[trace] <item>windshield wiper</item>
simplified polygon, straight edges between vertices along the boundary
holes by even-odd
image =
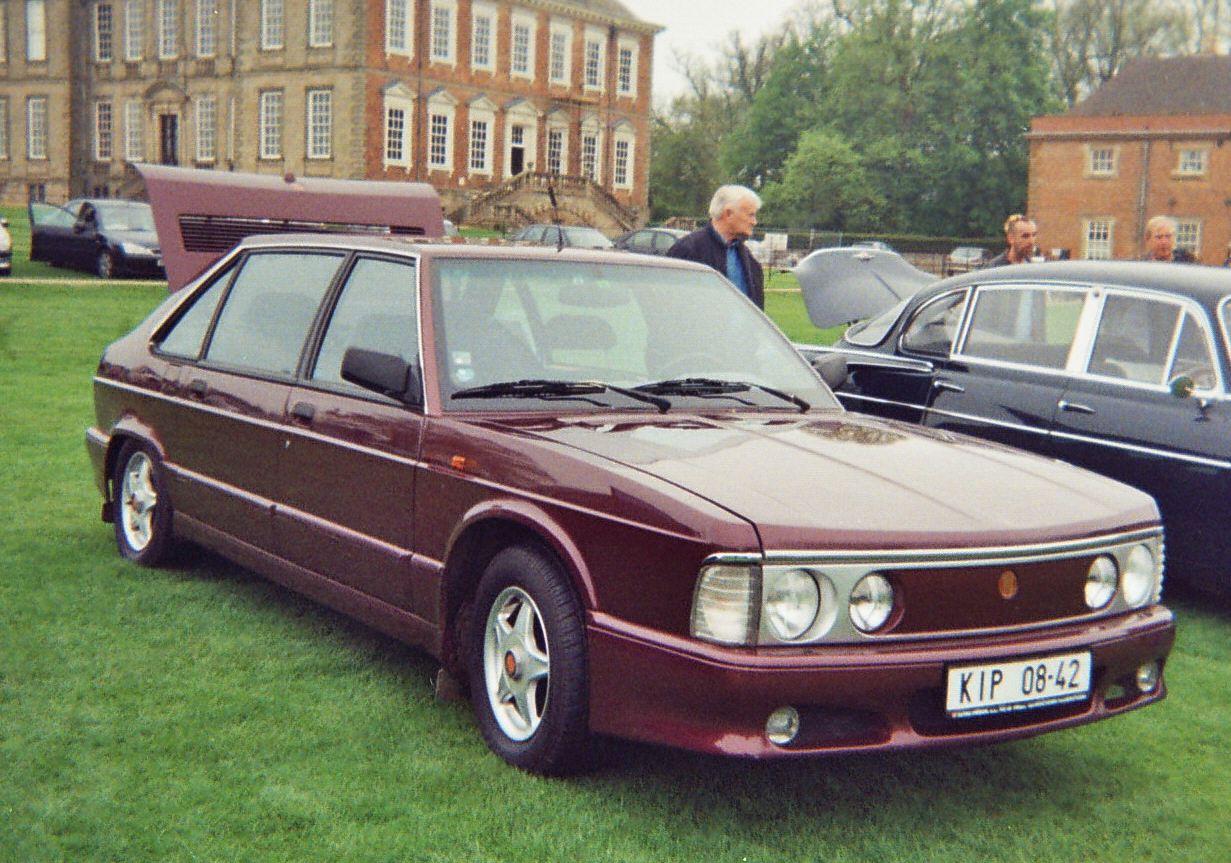
[[[579,381],[540,379],[523,379],[514,381],[500,382],[464,389],[452,394],[453,399],[522,397],[548,399],[581,399],[602,407],[611,406],[585,397],[605,392],[613,392],[655,407],[663,414],[671,408],[671,401],[647,393],[599,381]]]
[[[690,377],[686,378],[671,379],[638,385],[635,389],[656,395],[668,395],[691,396],[703,398],[712,397],[730,397],[734,398],[734,394],[756,390],[788,402],[798,408],[801,413],[807,412],[811,407],[810,403],[795,395],[762,384],[710,378]]]

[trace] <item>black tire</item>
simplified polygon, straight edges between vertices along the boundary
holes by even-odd
[[[114,257],[110,251],[104,249],[100,251],[96,261],[96,272],[99,277],[105,279],[113,279],[116,275],[117,269],[117,265]]]
[[[161,462],[152,450],[135,442],[128,442],[122,448],[117,459],[113,478],[115,539],[119,553],[124,557],[142,566],[154,567],[168,561],[174,546],[172,531],[172,507]]]
[[[521,545],[504,549],[490,561],[478,586],[466,644],[466,660],[473,709],[482,735],[493,752],[520,769],[543,775],[564,775],[584,771],[590,764],[588,713],[588,667],[582,609],[564,573],[551,555],[535,546]],[[509,689],[502,698],[501,687],[524,688],[521,706]]]

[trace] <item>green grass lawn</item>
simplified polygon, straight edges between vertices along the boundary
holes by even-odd
[[[90,376],[102,346],[135,324],[165,293],[159,286],[34,287],[0,281],[0,640],[0,862],[177,861],[644,861],[648,862],[841,861],[1065,861],[1224,861],[1231,857],[1231,765],[1226,718],[1231,709],[1231,613],[1179,603],[1180,637],[1168,669],[1171,697],[1161,705],[1093,726],[986,749],[753,764],[613,741],[596,774],[564,782],[521,775],[487,752],[464,704],[433,702],[430,659],[211,556],[190,553],[177,568],[149,572],[120,561],[108,525],[102,524],[81,435],[92,414]],[[770,312],[794,329],[801,313],[782,294]]]

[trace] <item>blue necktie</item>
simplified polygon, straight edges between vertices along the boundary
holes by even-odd
[[[737,242],[732,242],[727,246],[726,263],[726,273],[728,278],[744,295],[749,296],[747,281],[739,251],[739,246]]]

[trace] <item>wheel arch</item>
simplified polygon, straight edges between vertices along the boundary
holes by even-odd
[[[158,436],[150,426],[130,414],[119,420],[111,430],[104,456],[104,475],[107,490],[104,503],[108,522],[114,519],[113,507],[115,494],[113,482],[119,456],[125,445],[131,442],[146,446],[151,449],[161,462],[166,462],[166,452]]]

